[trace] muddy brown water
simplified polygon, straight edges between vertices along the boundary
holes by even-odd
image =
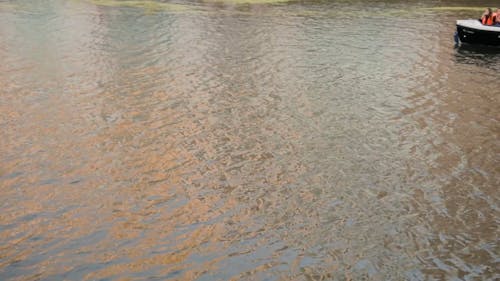
[[[500,50],[453,45],[454,20],[479,16],[481,6],[495,6],[493,2],[447,1],[306,1],[282,3],[245,4],[211,1],[178,1],[173,4],[150,1],[0,1],[0,280],[492,280],[500,278],[499,266],[500,106]]]

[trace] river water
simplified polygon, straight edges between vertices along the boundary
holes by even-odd
[[[499,220],[500,152],[500,50],[453,45],[454,20],[479,16],[483,6],[494,6],[493,2],[467,1],[284,1],[248,4],[249,0],[155,2],[151,1],[83,0],[0,1],[0,280],[492,280],[500,278]]]

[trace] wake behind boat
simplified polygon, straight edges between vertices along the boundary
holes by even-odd
[[[462,43],[477,44],[485,45],[500,46],[500,26],[492,26],[484,25],[478,20],[471,19],[467,20],[457,20],[457,32],[458,38]]]

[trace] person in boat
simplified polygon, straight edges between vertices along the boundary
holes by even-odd
[[[481,23],[484,25],[493,25],[494,23],[493,18],[493,14],[491,8],[487,8],[483,14],[481,18]]]
[[[494,19],[494,25],[499,26],[500,26],[500,8],[497,8],[497,10],[493,17]]]

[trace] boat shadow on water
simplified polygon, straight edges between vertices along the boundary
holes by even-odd
[[[464,43],[455,45],[454,56],[456,62],[463,64],[469,64],[486,67],[490,68],[497,71],[500,71],[500,47],[481,45],[462,44]]]

